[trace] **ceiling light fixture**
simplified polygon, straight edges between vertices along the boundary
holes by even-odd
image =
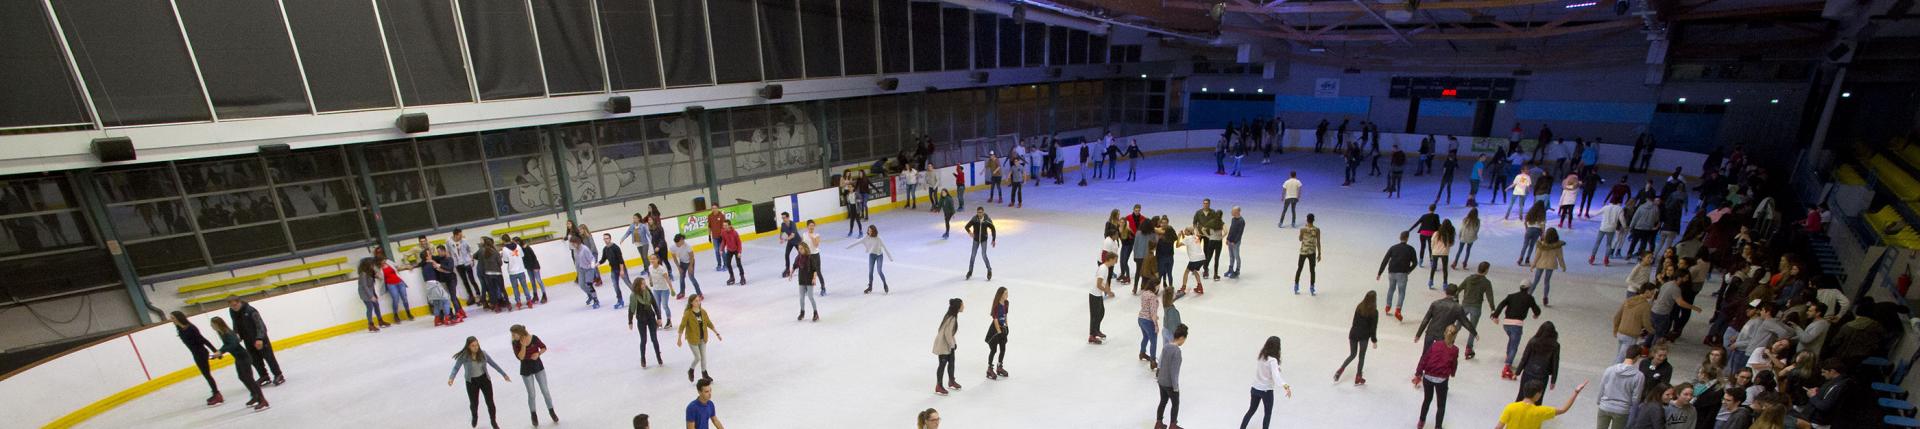
[[[1570,4],[1565,6],[1566,9],[1571,9],[1589,7],[1597,5],[1597,2],[1584,2],[1580,3]]]
[[[1723,98],[1722,102],[1724,103],[1722,104],[1731,103],[1731,98]]]
[[[1841,95],[1842,98],[1850,98],[1851,96],[1851,92],[1843,92]]]
[[[1201,90],[1201,92],[1208,92],[1209,89],[1206,87],[1202,87]]]
[[[1320,47],[1314,47],[1309,49],[1310,52],[1319,53],[1321,53],[1326,52],[1326,48]]]
[[[1506,104],[1508,100],[1502,99],[1497,101],[1500,104]]]
[[[1779,99],[1771,99],[1770,102],[1770,104],[1777,104],[1779,103]]]
[[[1681,97],[1677,99],[1678,104],[1679,103],[1683,103],[1687,102],[1687,98],[1683,97]]]
[[[1234,92],[1237,90],[1234,88],[1229,88],[1229,93]]]
[[[1149,77],[1148,76],[1147,74],[1146,74],[1141,74],[1140,77],[1144,79]]]

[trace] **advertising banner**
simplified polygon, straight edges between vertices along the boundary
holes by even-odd
[[[703,211],[677,217],[673,219],[678,228],[680,234],[684,234],[687,238],[704,237],[709,234],[707,222],[708,212]],[[741,229],[745,231],[753,231],[754,225],[754,218],[751,204],[740,204],[732,206],[718,208],[736,229]]]

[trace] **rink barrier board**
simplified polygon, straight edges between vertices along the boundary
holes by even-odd
[[[114,393],[63,416],[44,426],[50,428],[68,428],[111,410],[120,405],[198,375],[197,367],[187,366]],[[1218,130],[1188,130],[1146,134],[1115,139],[1115,144],[1123,144],[1127,141],[1140,140],[1143,152],[1148,155],[1159,155],[1196,152],[1211,152],[1218,139]],[[356,320],[290,337],[275,342],[276,350],[284,350],[361,330],[364,320]],[[1705,155],[1661,149],[1652,167],[1654,171],[1670,170],[1672,165],[1698,165]],[[1303,130],[1290,130],[1281,146],[1292,149],[1312,148]],[[1606,144],[1601,146],[1603,159],[1624,157],[1626,146]],[[870,213],[891,211],[905,206],[905,199],[869,206]],[[810,219],[818,223],[832,223],[846,220],[844,209],[831,214]],[[546,281],[552,283],[572,282],[577,275],[569,270],[558,275],[542,277]],[[1382,133],[1383,140],[1392,143],[1404,138],[1416,141],[1425,135]],[[973,171],[969,171],[969,182],[977,183],[964,188],[966,192],[986,190],[990,186],[979,182]],[[743,242],[778,235],[778,230],[741,235]],[[1064,161],[1063,174],[1082,168],[1075,155]],[[823,189],[774,197],[773,201],[784,202],[808,193],[828,190]],[[233,365],[230,357],[212,362],[211,368],[217,369]],[[711,251],[712,243],[702,242],[692,246],[694,252]],[[411,311],[430,312],[427,306],[416,306]],[[628,266],[639,264],[640,258],[628,258]],[[915,203],[930,202],[930,197],[917,197]],[[977,170],[978,162],[966,163],[970,170]],[[802,223],[808,219],[795,219]],[[602,269],[603,274],[611,269]]]

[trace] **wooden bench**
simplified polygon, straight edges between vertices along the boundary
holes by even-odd
[[[544,229],[550,225],[551,221],[540,221],[536,222],[520,225],[494,229],[489,231],[489,236],[496,237],[503,235],[508,235],[520,232],[537,229]]]

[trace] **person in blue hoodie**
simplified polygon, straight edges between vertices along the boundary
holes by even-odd
[[[1627,350],[1621,363],[1608,367],[1601,376],[1601,391],[1597,398],[1598,408],[1596,429],[1623,429],[1627,427],[1629,414],[1633,405],[1639,402],[1645,381],[1644,376],[1637,366],[1645,353],[1645,349],[1638,345],[1631,345]]]

